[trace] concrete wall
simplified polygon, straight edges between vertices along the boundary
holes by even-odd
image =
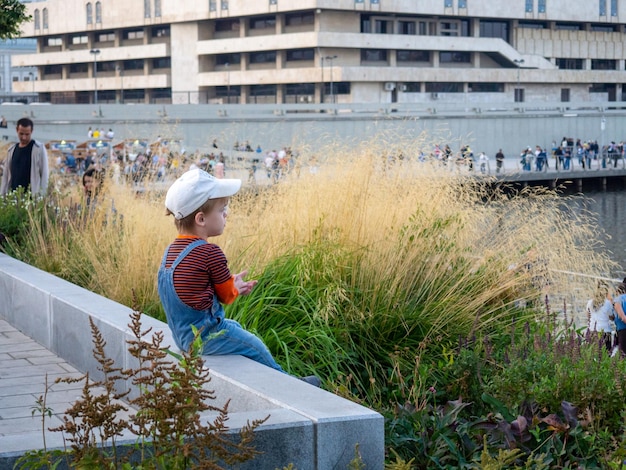
[[[436,101],[427,93],[419,93],[426,102],[413,104],[327,105],[236,105],[227,106],[209,105],[101,105],[0,106],[0,113],[9,120],[9,129],[0,129],[0,137],[15,142],[15,122],[22,116],[31,116],[35,121],[34,138],[44,141],[61,139],[85,141],[88,126],[115,130],[117,140],[126,138],[156,140],[157,136],[183,138],[186,151],[212,151],[211,142],[216,138],[221,151],[230,154],[234,141],[243,142],[248,140],[254,149],[258,144],[265,151],[290,145],[306,157],[317,154],[328,145],[350,149],[361,142],[374,141],[406,144],[409,155],[416,150],[413,143],[425,131],[435,143],[449,142],[456,151],[462,142],[471,144],[474,149],[494,155],[500,147],[507,155],[518,154],[522,147],[539,145],[549,147],[552,141],[559,142],[563,136],[603,142],[626,140],[626,103],[556,103],[492,103],[458,102],[458,94],[440,94]],[[606,121],[604,131],[600,128],[603,116]]]
[[[214,390],[218,407],[231,399],[228,425],[233,432],[245,425],[246,421],[271,416],[257,431],[254,444],[263,454],[239,468],[257,470],[283,468],[291,463],[300,470],[346,469],[353,456],[357,445],[367,468],[382,469],[384,457],[384,433],[382,416],[373,411],[240,356],[207,356],[205,363],[211,372],[210,389]],[[128,328],[130,309],[0,253],[0,317],[62,358],[82,372],[89,372],[94,379],[102,378],[93,357],[89,318],[93,319],[107,343],[106,350],[117,366],[126,368],[134,366],[134,359],[128,353],[125,342],[131,338]],[[144,315],[142,319],[143,327],[163,332],[165,345],[174,345],[167,325]],[[2,449],[0,449],[0,468],[2,463]],[[130,384],[119,384],[122,389]]]

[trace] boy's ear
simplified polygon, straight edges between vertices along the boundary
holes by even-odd
[[[199,225],[203,225],[205,220],[204,215],[202,211],[200,211],[195,214],[194,219],[195,223]]]

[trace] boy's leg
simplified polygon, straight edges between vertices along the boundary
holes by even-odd
[[[210,333],[219,333],[219,336],[211,339],[204,344],[203,354],[208,355],[229,355],[231,354],[244,356],[275,369],[284,372],[280,366],[274,359],[269,350],[262,340],[253,334],[243,329],[239,323],[233,320],[224,318],[216,328]]]

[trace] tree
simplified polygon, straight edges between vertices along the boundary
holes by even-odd
[[[18,0],[0,0],[0,39],[4,40],[19,37],[21,34],[20,26],[24,23],[29,21],[33,18],[26,13],[26,6]]]

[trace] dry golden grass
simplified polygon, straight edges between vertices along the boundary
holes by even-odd
[[[467,176],[467,170],[453,171],[436,163],[421,163],[412,158],[389,163],[388,155],[414,156],[418,148],[433,148],[423,135],[420,141],[403,142],[395,135],[391,140],[377,139],[352,148],[328,145],[314,153],[302,148],[292,170],[279,184],[260,188],[246,187],[232,202],[225,234],[214,240],[225,250],[234,273],[249,268],[258,276],[267,264],[299,247],[322,242],[338,248],[327,253],[329,269],[337,269],[336,260],[347,253],[356,268],[351,271],[350,286],[370,296],[368,301],[356,306],[354,314],[365,316],[377,306],[419,301],[437,311],[427,312],[445,322],[460,300],[468,313],[465,322],[475,321],[474,312],[509,296],[538,296],[524,285],[535,283],[542,291],[557,295],[557,305],[566,294],[577,295],[584,301],[595,291],[594,279],[562,275],[557,271],[572,271],[604,276],[610,271],[611,261],[592,246],[597,228],[584,216],[562,210],[568,200],[546,190],[524,190],[515,197],[490,192]],[[39,249],[48,256],[73,256],[77,259],[62,262],[69,269],[79,269],[77,262],[90,267],[88,287],[130,306],[133,288],[145,303],[157,305],[156,275],[164,249],[176,235],[172,218],[164,215],[164,191],[168,184],[156,183],[162,189],[138,195],[133,187],[108,183],[98,205],[103,210],[73,234],[73,247],[80,247],[80,256],[50,246],[50,238]],[[474,273],[483,273],[481,284],[474,286],[474,296],[458,299],[458,291],[466,291]],[[109,209],[114,202],[118,216],[113,216]],[[338,290],[331,295],[346,295]]]

